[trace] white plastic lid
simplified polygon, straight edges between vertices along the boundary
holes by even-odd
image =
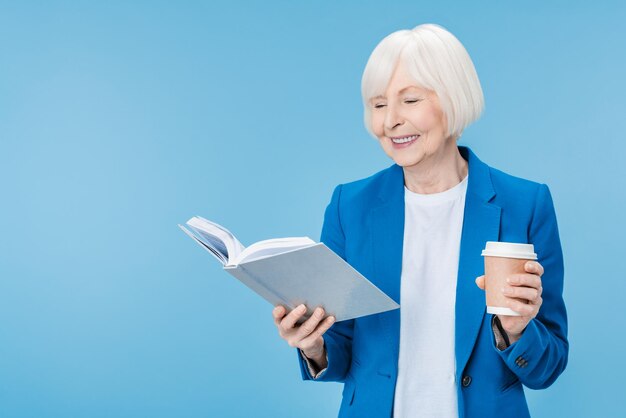
[[[534,251],[534,246],[531,244],[526,244],[502,242],[498,242],[488,241],[485,248],[480,255],[485,256],[500,257],[535,260],[537,259],[537,255]]]

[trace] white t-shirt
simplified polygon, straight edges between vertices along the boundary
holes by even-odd
[[[431,417],[458,418],[457,392],[455,378],[455,305],[460,243],[468,179],[467,175],[459,184],[441,193],[427,194],[417,194],[405,188],[405,221],[403,255],[401,279],[401,315],[398,372],[394,402],[394,418]]]

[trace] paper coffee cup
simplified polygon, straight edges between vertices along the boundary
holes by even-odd
[[[527,261],[537,259],[537,255],[532,244],[528,244],[488,241],[481,255],[484,257],[485,267],[485,293],[487,309],[487,313],[514,316],[521,316],[518,312],[514,311],[506,306],[506,298],[502,293],[501,289],[508,285],[506,280],[510,275],[518,273],[526,273],[524,266]]]

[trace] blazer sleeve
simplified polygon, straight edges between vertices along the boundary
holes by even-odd
[[[542,294],[543,302],[536,317],[531,320],[518,341],[502,351],[493,346],[506,364],[518,377],[523,384],[532,389],[542,389],[551,385],[564,370],[568,361],[567,318],[563,296],[564,264],[555,211],[549,189],[545,184],[541,184],[538,189],[533,217],[528,230],[529,243],[533,244],[538,257],[538,261],[544,268],[542,279]]]
[[[354,319],[334,323],[323,335],[328,362],[327,368],[315,378],[311,374],[307,365],[300,354],[299,350],[296,350],[303,380],[333,381],[344,382],[351,362],[352,340],[354,325]],[[341,225],[339,208],[340,204],[342,185],[338,185],[333,192],[331,200],[325,211],[324,220],[320,241],[345,260],[345,236]]]

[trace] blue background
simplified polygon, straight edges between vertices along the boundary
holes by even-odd
[[[307,235],[318,240],[324,212],[334,185],[367,176],[392,164],[363,126],[359,79],[371,50],[386,34],[430,21],[445,26],[464,43],[475,63],[486,96],[486,112],[461,138],[483,161],[512,174],[549,184],[556,206],[566,264],[565,296],[570,318],[570,362],[563,376],[547,391],[526,390],[533,417],[623,417],[626,338],[623,331],[625,282],[624,263],[626,147],[623,131],[626,63],[626,8],[616,2],[529,2],[525,4],[441,2],[220,2],[41,2],[0,2],[0,398],[0,417],[331,417],[338,413],[341,385],[301,382],[294,350],[278,337],[271,316],[271,306],[222,271],[218,263],[177,228],[192,215],[202,215],[231,229],[245,245],[266,238]]]

